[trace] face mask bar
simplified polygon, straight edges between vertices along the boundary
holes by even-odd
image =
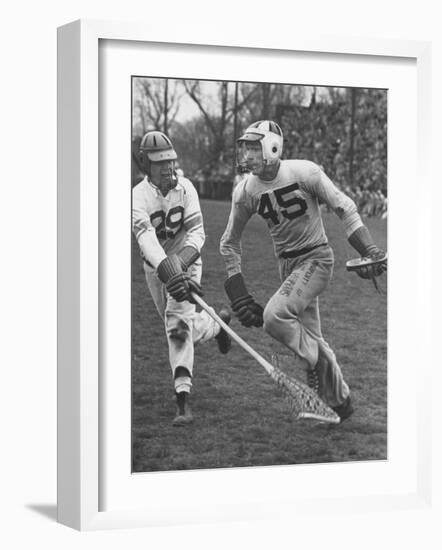
[[[246,173],[250,172],[253,168],[253,164],[257,164],[247,155],[248,147],[250,148],[252,144],[258,143],[258,141],[255,142],[239,141],[236,148],[236,165],[238,174]]]
[[[158,177],[158,181],[154,181],[152,182],[164,191],[172,189],[177,185],[178,181],[177,175],[175,167],[175,160],[169,160],[168,163],[167,172],[168,172],[167,176],[162,174],[167,171],[164,168],[160,168],[160,172],[156,176]],[[152,180],[152,168],[156,163],[151,161],[150,166],[150,172],[149,176]]]

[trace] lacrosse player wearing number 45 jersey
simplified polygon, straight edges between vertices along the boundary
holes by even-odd
[[[321,217],[320,202],[328,205],[341,219],[350,244],[365,258],[379,259],[385,254],[375,245],[367,229],[363,224],[353,201],[338,189],[320,168],[312,162],[304,160],[281,160],[283,137],[280,127],[272,121],[258,121],[250,126],[239,139],[237,148],[239,167],[250,172],[234,189],[230,216],[220,244],[220,251],[225,260],[228,278],[224,285],[235,313],[244,326],[262,326],[274,338],[285,345],[307,364],[307,380],[325,402],[335,410],[343,421],[353,413],[349,388],[344,379],[334,353],[322,336],[318,304],[318,297],[325,289],[331,279],[334,261],[333,252],[328,244]],[[282,284],[263,309],[248,292],[241,270],[241,236],[250,217],[256,213],[266,221],[272,238]],[[378,276],[385,267],[373,268],[373,276]],[[362,277],[367,277],[363,272],[357,272]]]
[[[202,295],[200,283],[202,268],[200,252],[205,240],[203,221],[197,193],[190,180],[177,175],[174,164],[177,156],[170,139],[163,132],[151,131],[144,135],[140,143],[138,162],[147,176],[133,189],[133,229],[143,259],[146,282],[158,312],[164,323],[167,339],[177,405],[177,413],[172,425],[179,426],[191,423],[193,419],[188,402],[188,397],[192,383],[194,355],[194,345],[215,338],[221,353],[227,353],[230,347],[230,336],[204,311],[197,313],[191,293]],[[227,323],[231,320],[228,311],[222,309],[218,315]]]

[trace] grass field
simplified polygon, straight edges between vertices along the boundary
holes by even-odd
[[[347,381],[351,388],[356,411],[350,419],[341,425],[332,427],[308,421],[296,422],[291,418],[286,402],[261,366],[236,345],[226,357],[218,353],[215,340],[196,348],[193,387],[191,402],[195,423],[184,428],[173,428],[171,422],[176,411],[164,329],[147,290],[137,245],[133,243],[132,320],[132,390],[133,472],[152,471],[366,460],[387,459],[387,296],[376,293],[372,284],[346,272],[345,261],[356,254],[347,243],[340,220],[334,214],[324,214],[324,223],[336,257],[335,272],[331,285],[321,297],[320,304],[324,336],[335,351]],[[256,215],[248,225],[243,240],[243,269],[250,288],[263,305],[280,285],[272,247],[265,224]],[[226,225],[230,203],[202,200],[207,238],[203,253],[203,285],[205,301],[217,308],[226,303],[223,284],[225,276],[223,262],[218,252],[219,239]],[[231,326],[262,354],[289,352],[259,329],[245,329],[235,319]],[[386,248],[386,220],[370,218],[366,222],[378,245]],[[285,372],[302,377],[290,361],[285,361]]]

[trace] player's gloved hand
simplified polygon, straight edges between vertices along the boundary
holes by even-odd
[[[350,243],[362,256],[360,257],[372,259],[375,263],[361,266],[355,271],[362,279],[372,279],[380,275],[387,270],[387,262],[385,252],[378,247],[374,242],[366,226],[361,226],[350,235],[348,239]]]
[[[188,301],[195,304],[195,302],[191,294],[193,292],[199,296],[203,296],[202,288],[195,280],[191,279],[187,273],[181,272],[171,277],[166,284],[166,288],[170,295],[178,302]]]
[[[248,292],[245,283],[244,279],[241,273],[237,273],[226,280],[224,285],[227,294],[231,302],[232,309],[243,326],[250,327],[254,326],[260,328],[263,324],[263,309]]]
[[[248,327],[261,327],[263,324],[263,308],[255,301],[251,295],[248,295],[232,302],[232,309],[243,326]]]
[[[203,295],[201,286],[186,273],[182,269],[182,264],[180,258],[176,255],[172,255],[165,258],[159,265],[157,269],[158,278],[165,284],[168,292],[178,302],[188,301],[195,304],[191,293],[193,292],[201,296]]]
[[[374,244],[367,252],[364,257],[371,259],[379,263],[374,263],[370,265],[361,266],[356,272],[358,276],[364,279],[372,279],[379,276],[387,270],[387,266],[386,255],[384,251],[380,249]]]

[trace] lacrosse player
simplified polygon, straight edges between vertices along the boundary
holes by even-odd
[[[197,313],[191,292],[202,296],[200,283],[202,270],[200,252],[205,240],[202,216],[197,192],[189,180],[177,174],[174,167],[177,155],[169,138],[162,132],[150,131],[142,138],[138,153],[138,159],[146,178],[133,188],[133,231],[140,247],[147,285],[159,314],[164,321],[177,405],[177,413],[172,425],[179,426],[191,423],[193,419],[187,400],[192,384],[194,353],[194,344],[216,338],[220,353],[227,353],[230,347],[230,336],[204,311]],[[227,310],[221,310],[220,316],[227,324],[231,319]]]
[[[320,168],[312,162],[304,160],[281,160],[283,145],[283,135],[280,127],[272,121],[258,121],[251,125],[238,140],[237,151],[239,165],[251,172],[234,188],[230,216],[220,244],[220,251],[225,260],[228,278],[225,283],[225,290],[230,299],[233,311],[245,327],[263,327],[274,338],[285,345],[307,364],[307,380],[325,402],[344,420],[353,413],[349,388],[344,379],[334,353],[322,336],[318,304],[318,296],[325,290],[332,276],[334,257],[325,235],[319,204],[324,203],[340,217],[350,243],[362,257],[377,259],[386,256],[374,243],[367,228],[363,224],[353,201],[338,189]],[[248,292],[241,270],[241,236],[250,217],[257,212],[267,223],[278,261],[282,284],[263,309]],[[366,278],[378,276],[385,268],[385,263],[360,270],[359,275]]]

